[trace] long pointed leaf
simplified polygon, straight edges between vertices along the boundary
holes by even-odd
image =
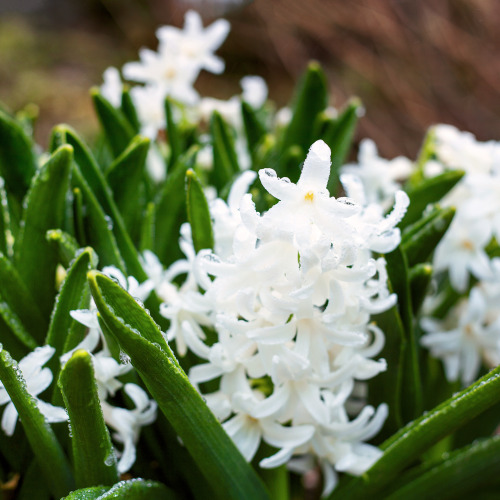
[[[86,275],[90,269],[94,269],[97,265],[97,257],[92,248],[87,248],[82,250],[72,263],[68,271],[56,300],[52,314],[49,329],[47,334],[46,343],[57,349],[54,355],[48,363],[55,379],[57,379],[60,363],[58,358],[66,352],[65,347],[72,328],[76,322],[70,315],[70,311],[74,310],[87,308],[90,300],[90,292],[88,288]]]
[[[409,465],[425,451],[449,434],[453,432],[481,413],[500,401],[500,366],[473,384],[414,421],[404,427],[382,445],[385,454],[362,476],[351,481],[346,487],[336,492],[341,499],[369,498],[395,479],[402,470]]]
[[[127,500],[176,500],[178,497],[168,488],[159,482],[141,479],[134,479],[130,480],[122,481],[110,488],[106,487],[97,487],[81,489],[73,492],[62,500],[110,500],[114,499]]]
[[[344,163],[351,148],[360,110],[362,106],[361,101],[357,98],[351,100],[335,121],[331,122],[323,134],[322,138],[332,150],[332,159],[331,172],[328,183],[329,192],[335,196],[339,179],[339,169]]]
[[[68,267],[71,262],[75,257],[76,253],[79,248],[78,242],[69,234],[59,229],[54,230],[49,230],[46,237],[50,244],[52,244],[57,250],[59,256],[59,260],[63,267]]]
[[[168,170],[171,169],[178,159],[182,151],[182,144],[180,132],[174,119],[173,113],[173,109],[174,104],[171,98],[167,97],[165,101],[166,131],[168,135],[168,142],[170,146],[170,154],[168,162]]]
[[[188,170],[186,174],[187,182],[187,195],[186,193],[188,219],[191,226],[191,231],[195,252],[199,252],[202,249],[214,249],[214,238],[211,218],[207,201],[200,182],[193,170]]]
[[[110,167],[107,173],[107,180],[112,191],[116,205],[122,216],[124,222],[129,234],[137,233],[137,230],[140,224],[143,208],[141,202],[144,195],[144,189],[143,182],[144,170],[149,149],[150,140],[144,137],[136,136],[131,142],[124,152],[116,159]]]
[[[74,182],[81,191],[87,208],[87,213],[88,217],[87,222],[88,227],[87,236],[89,242],[99,255],[102,265],[112,265],[118,267],[122,272],[126,273],[125,266],[112,230],[113,220],[105,214],[102,208],[80,172],[77,166],[73,167],[73,176]]]
[[[200,470],[221,498],[236,499],[248,499],[267,498],[267,493],[255,472],[245,461],[219,423],[191,384],[164,340],[158,327],[144,309],[132,299],[128,293],[106,276],[94,271],[89,273],[89,281],[94,299],[103,319],[126,353],[144,381],[148,389],[192,456]]]
[[[125,149],[134,135],[133,129],[121,110],[115,108],[100,94],[98,89],[92,89],[91,94],[95,109],[100,122],[104,130],[106,138],[110,146],[112,152],[115,158],[119,156]]]
[[[23,325],[31,338],[30,343],[25,345],[33,347],[35,346],[30,344],[36,339],[40,341],[43,339],[48,327],[48,322],[41,313],[37,302],[36,302],[14,266],[8,258],[4,255],[0,253],[0,294],[6,302],[11,310],[19,317]]]
[[[76,486],[80,488],[101,485],[112,485],[118,481],[118,475],[117,464],[109,433],[104,421],[96,383],[91,355],[83,350],[77,350],[64,366],[59,377],[59,384],[70,419],[72,434],[73,463],[75,472]]]
[[[323,71],[317,62],[311,62],[306,72],[299,83],[298,90],[294,100],[293,113],[292,118],[284,134],[281,145],[281,151],[287,150],[290,146],[297,145],[301,146],[304,151],[308,151],[313,141],[312,132],[317,115],[327,107],[328,103],[328,91],[326,79]]]
[[[62,228],[66,194],[69,184],[70,169],[73,157],[73,150],[71,146],[66,145],[57,149],[48,161],[38,171],[27,196],[23,219],[24,223],[15,245],[15,263],[20,276],[36,301],[42,313],[48,317],[52,308],[55,292],[55,271],[57,263],[57,255],[53,248],[46,240],[46,232],[50,229]]]
[[[229,183],[235,174],[239,172],[240,168],[238,164],[238,160],[234,145],[234,140],[230,128],[219,113],[216,110],[211,117],[210,126],[210,130],[212,138],[213,158],[213,182],[216,188],[220,191]]]
[[[32,150],[33,146],[31,141],[24,132],[20,124],[6,113],[0,110],[0,176],[5,179],[6,187],[9,192],[13,194],[20,205],[30,185],[31,179],[35,173],[36,169],[36,161]]]
[[[425,497],[431,492],[434,498],[453,500],[459,498],[474,497],[476,493],[490,484],[492,489],[498,490],[498,472],[500,465],[500,436],[496,436],[489,439],[479,441],[463,449],[458,450],[447,456],[442,462],[427,470],[413,480],[409,482],[387,497],[388,500],[418,500]]]
[[[75,160],[83,177],[97,200],[101,206],[104,213],[110,216],[113,221],[112,230],[116,240],[117,245],[126,267],[128,274],[135,277],[140,283],[148,278],[141,264],[136,250],[128,234],[122,217],[115,203],[110,189],[101,170],[99,168],[89,149],[73,130],[65,124],[54,128],[54,134],[60,142],[69,144],[74,147],[75,155]]]
[[[403,355],[403,375],[401,401],[401,415],[404,423],[414,419],[421,414],[423,402],[421,375],[418,360],[418,346],[415,334],[411,297],[408,266],[405,255],[399,247],[385,255],[390,285],[398,297],[397,307],[400,315],[406,344]]]
[[[410,203],[407,211],[399,226],[403,229],[420,219],[426,207],[430,204],[439,202],[464,176],[464,172],[459,170],[447,171],[435,177],[429,179],[425,179],[421,182],[407,189],[407,193],[410,199]]]
[[[446,232],[450,225],[455,214],[455,208],[451,207],[443,209],[439,207],[421,221],[416,223],[419,227],[413,230],[409,227],[409,232],[403,236],[401,246],[408,259],[409,266],[413,266],[419,263],[425,262],[430,256]]]
[[[180,225],[187,219],[185,181],[186,175],[186,171],[194,166],[198,149],[197,147],[193,147],[184,155],[180,157],[178,163],[172,171],[168,173],[166,180],[156,202],[154,251],[159,258],[165,265],[169,264],[181,256],[177,243],[179,237],[179,233]]]
[[[57,498],[64,496],[73,488],[74,483],[67,459],[55,435],[38,408],[37,403],[27,390],[25,382],[20,374],[16,363],[7,351],[3,350],[0,354],[0,380],[8,393],[18,413],[28,440],[42,472],[43,476],[53,495]]]

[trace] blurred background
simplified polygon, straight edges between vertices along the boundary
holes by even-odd
[[[221,76],[203,73],[196,86],[202,95],[227,98],[239,92],[239,79],[246,74],[259,74],[268,81],[271,98],[283,106],[291,98],[294,84],[311,58],[320,61],[328,75],[333,105],[340,107],[352,95],[360,96],[367,111],[360,124],[356,138],[372,137],[383,156],[391,157],[403,154],[415,158],[427,127],[435,123],[449,123],[474,133],[480,140],[500,139],[500,1],[493,0],[337,0],[75,0],[0,0],[0,102],[14,112],[33,102],[40,108],[36,136],[39,143],[46,147],[51,127],[60,122],[70,123],[90,140],[97,127],[88,91],[92,85],[100,85],[102,72],[109,66],[121,67],[126,61],[136,60],[139,47],[156,48],[155,29],[164,24],[183,25],[184,12],[190,8],[198,9],[206,24],[223,15],[232,23],[231,33],[218,53],[226,60],[226,72]]]

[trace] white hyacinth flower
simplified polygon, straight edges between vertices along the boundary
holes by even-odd
[[[380,428],[388,411],[384,404],[375,410],[357,401],[360,412],[354,420],[348,417],[345,407],[358,381],[368,380],[386,369],[386,361],[374,359],[384,346],[384,333],[370,322],[370,315],[385,311],[394,305],[396,297],[388,291],[384,258],[374,259],[372,252],[391,252],[400,242],[400,233],[396,226],[404,215],[409,199],[402,191],[395,191],[395,208],[387,215],[378,203],[356,203],[350,198],[332,198],[327,189],[330,167],[330,148],[319,140],[311,146],[297,184],[278,176],[273,169],[260,170],[259,177],[264,188],[279,201],[263,214],[257,213],[250,195],[246,193],[254,178],[253,172],[246,172],[234,183],[227,202],[220,199],[212,200],[209,205],[214,231],[214,253],[204,249],[195,255],[188,226],[182,228],[181,246],[187,258],[174,264],[164,272],[149,255],[150,270],[160,277],[154,287],[165,302],[161,307],[162,314],[169,319],[168,340],[176,339],[179,355],[191,350],[204,361],[190,369],[189,377],[196,386],[209,381],[218,381],[218,389],[203,396],[247,460],[251,461],[262,439],[278,449],[276,454],[261,461],[261,467],[277,467],[299,454],[313,454],[328,473],[326,489],[331,489],[335,470],[361,474],[380,456],[380,451],[363,443]],[[207,329],[216,332],[216,341],[206,345]],[[352,177],[345,181],[354,190],[357,186]],[[182,275],[187,277],[178,284]]]
[[[132,401],[135,407],[131,410],[113,406],[105,401],[101,402],[104,419],[107,424],[116,431],[112,437],[123,446],[118,463],[118,471],[121,473],[128,471],[132,466],[136,458],[136,445],[139,435],[141,427],[151,424],[156,418],[157,408],[157,404],[154,400],[150,400],[145,391],[135,384],[129,383],[124,386],[124,390]]]
[[[43,401],[36,397],[50,386],[53,378],[52,371],[48,368],[42,366],[55,354],[55,349],[49,345],[37,348],[19,361],[18,366],[20,373],[26,384],[26,388],[28,392],[35,400],[39,409],[49,423],[68,421],[68,415],[64,409]],[[0,382],[0,405],[7,404],[2,417],[1,425],[3,430],[8,436],[12,436],[15,430],[18,414],[16,409],[3,385]]]
[[[192,65],[200,70],[204,69],[213,73],[222,73],[224,69],[224,64],[223,60],[213,54],[222,44],[228,35],[230,28],[229,22],[223,19],[219,19],[205,29],[203,27],[201,16],[196,12],[191,10],[186,12],[185,17],[184,30],[171,26],[165,26],[158,29],[156,34],[160,42],[159,51],[166,51],[179,56],[189,61]]]

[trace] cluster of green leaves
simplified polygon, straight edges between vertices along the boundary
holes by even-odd
[[[166,322],[158,313],[159,299],[153,294],[143,308],[116,283],[96,270],[110,264],[143,282],[147,278],[139,253],[151,249],[166,266],[179,257],[178,238],[180,223],[190,222],[195,249],[213,248],[213,232],[203,186],[210,183],[224,198],[240,169],[235,148],[235,130],[215,111],[207,127],[212,141],[214,167],[209,173],[197,167],[200,131],[189,124],[174,120],[177,103],[166,100],[165,182],[157,184],[149,177],[146,167],[150,141],[139,135],[139,122],[127,89],[123,92],[121,108],[115,108],[96,90],[91,93],[103,133],[103,146],[92,151],[70,126],[62,125],[54,128],[48,153],[38,154],[27,127],[4,111],[0,113],[0,243],[0,379],[22,419],[11,439],[0,432],[0,478],[5,483],[14,473],[20,478],[16,499],[40,498],[95,499],[119,498],[144,499],[194,498],[287,499],[290,494],[285,469],[264,473],[247,464],[184,373],[189,359],[181,365],[161,334]],[[388,371],[375,379],[369,393],[373,403],[386,401],[391,409],[385,429],[384,456],[362,477],[343,481],[333,498],[418,498],[425,493],[439,491],[439,497],[497,486],[494,470],[498,460],[499,439],[490,437],[469,445],[476,437],[492,435],[492,410],[500,404],[499,369],[490,373],[476,384],[453,396],[438,365],[419,350],[416,318],[432,274],[429,257],[452,220],[454,210],[439,208],[439,200],[462,176],[455,171],[427,181],[417,176],[406,187],[412,203],[403,223],[402,246],[387,256],[390,285],[400,298],[397,306],[376,318],[388,338],[383,355],[388,361]],[[253,170],[272,166],[280,176],[296,180],[308,149],[316,139],[323,139],[333,151],[329,190],[338,193],[338,172],[350,149],[361,103],[354,98],[334,119],[328,109],[328,86],[321,68],[313,62],[300,82],[292,106],[291,123],[277,130],[270,130],[268,112],[241,103],[242,122]],[[143,431],[132,475],[145,478],[120,481],[109,432],[104,422],[97,392],[91,356],[86,351],[76,351],[61,371],[58,357],[80,344],[86,328],[71,318],[69,311],[89,307],[91,295],[97,305],[101,327],[116,358],[126,352],[136,370],[128,379],[143,386],[157,402],[162,413],[155,424]],[[14,362],[45,343],[57,350],[49,365],[58,383],[40,397],[67,408],[72,429],[69,438],[65,424],[48,426],[29,393]],[[257,186],[252,190],[258,207],[266,210],[271,202]],[[57,270],[64,269],[64,280],[59,279]]]

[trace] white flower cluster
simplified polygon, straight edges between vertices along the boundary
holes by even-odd
[[[442,206],[455,206],[456,213],[451,225],[435,251],[433,263],[436,272],[447,272],[453,289],[461,293],[467,293],[471,276],[477,282],[466,297],[462,298],[443,320],[436,320],[431,317],[423,318],[421,326],[427,332],[422,339],[422,344],[431,350],[432,355],[443,360],[448,381],[460,380],[466,386],[477,378],[482,364],[490,368],[500,364],[500,325],[498,307],[500,280],[500,262],[487,256],[486,247],[495,239],[500,242],[500,143],[495,141],[480,142],[470,133],[460,131],[450,125],[437,125],[431,131],[436,159],[429,161],[424,167],[425,174],[432,176],[451,169],[459,169],[465,172],[464,177],[443,200]],[[428,301],[427,308],[430,312],[438,297]]]
[[[500,142],[493,141],[483,142],[476,141],[472,134],[459,131],[450,125],[439,125],[433,128],[436,158],[423,168],[433,173],[450,169],[460,169],[465,171],[465,176],[445,198],[442,203],[443,206],[455,206],[456,214],[450,227],[437,249],[434,258],[435,271],[448,271],[452,286],[459,292],[465,292],[468,286],[470,273],[479,280],[490,280],[493,274],[490,260],[487,255],[485,249],[494,236],[500,242]]]
[[[472,288],[468,297],[462,298],[448,314],[444,320],[440,321],[430,317],[423,317],[421,324],[427,334],[422,337],[422,344],[429,349],[433,356],[443,360],[446,376],[449,381],[460,380],[464,386],[471,384],[477,377],[483,362],[489,369],[500,365],[500,310],[498,306],[500,299],[500,260],[495,258],[492,264],[495,269],[495,280],[480,282]]]
[[[486,247],[495,239],[500,242],[500,141],[479,142],[471,133],[460,131],[449,125],[436,125],[429,130],[433,159],[423,165],[424,175],[428,178],[441,174],[448,170],[462,169],[466,174],[439,204],[444,207],[455,207],[456,211],[453,221],[436,249],[433,258],[434,271],[438,274],[447,273],[452,288],[465,296],[448,313],[444,319],[431,318],[431,313],[442,297],[440,293],[427,299],[425,306],[426,316],[420,321],[425,334],[422,338],[422,345],[430,349],[432,355],[443,361],[447,380],[452,381],[460,380],[465,385],[470,384],[478,376],[482,363],[490,368],[500,364],[500,325],[497,312],[498,288],[500,284],[499,262],[486,254]],[[366,140],[361,143],[358,165],[346,165],[341,171],[355,174],[362,180],[365,196],[378,201],[385,206],[391,202],[393,194],[411,174],[412,163],[404,157],[389,161],[378,158],[374,143]],[[471,275],[477,283],[468,294]],[[359,197],[352,193],[352,197],[359,201]]]
[[[397,192],[394,210],[387,217],[379,204],[359,205],[349,198],[331,198],[326,188],[330,170],[330,149],[322,140],[312,144],[297,185],[278,177],[272,169],[262,169],[258,174],[263,187],[280,201],[264,214],[257,213],[250,194],[245,194],[256,174],[246,171],[234,184],[226,203],[218,198],[209,205],[214,224],[215,250],[201,250],[196,256],[192,245],[189,225],[183,225],[181,243],[186,259],[177,262],[164,272],[153,254],[145,254],[145,265],[163,302],[160,313],[171,321],[166,339],[176,342],[177,352],[182,356],[189,349],[205,362],[192,367],[189,376],[247,460],[253,459],[262,440],[278,449],[276,454],[261,461],[261,467],[276,467],[295,457],[315,456],[324,470],[325,492],[331,491],[336,484],[336,470],[360,475],[381,455],[378,449],[365,443],[381,428],[388,411],[384,403],[377,409],[367,405],[353,418],[348,415],[345,405],[358,381],[370,379],[386,368],[384,359],[374,360],[384,346],[384,334],[370,319],[371,314],[382,312],[395,305],[396,297],[388,292],[384,258],[374,259],[371,252],[389,252],[399,244],[400,236],[396,225],[406,211],[408,200],[404,192]],[[360,184],[352,175],[343,179],[347,190],[360,190]],[[295,460],[295,470],[311,466],[307,460]],[[217,390],[206,391],[203,384],[213,387],[214,382]],[[185,278],[180,286],[174,284],[183,274]],[[215,343],[206,339],[216,331]]]
[[[218,74],[224,71],[224,61],[213,54],[225,40],[230,28],[229,22],[221,18],[204,30],[200,15],[194,11],[187,11],[185,18],[185,25],[183,30],[170,26],[165,26],[158,29],[156,34],[159,40],[158,50],[140,49],[140,62],[130,62],[123,65],[122,72],[125,79],[144,84],[131,88],[131,95],[139,116],[142,134],[152,139],[156,138],[158,131],[165,128],[164,99],[169,96],[184,107],[191,121],[207,120],[215,109],[230,123],[237,127],[241,126],[240,97],[236,96],[226,101],[207,97],[201,98],[194,88],[194,84],[201,70]],[[242,98],[253,107],[260,108],[267,98],[267,85],[261,77],[248,76],[241,79]],[[101,87],[101,94],[116,107],[120,106],[123,87],[119,71],[111,66],[103,74],[104,83]]]

